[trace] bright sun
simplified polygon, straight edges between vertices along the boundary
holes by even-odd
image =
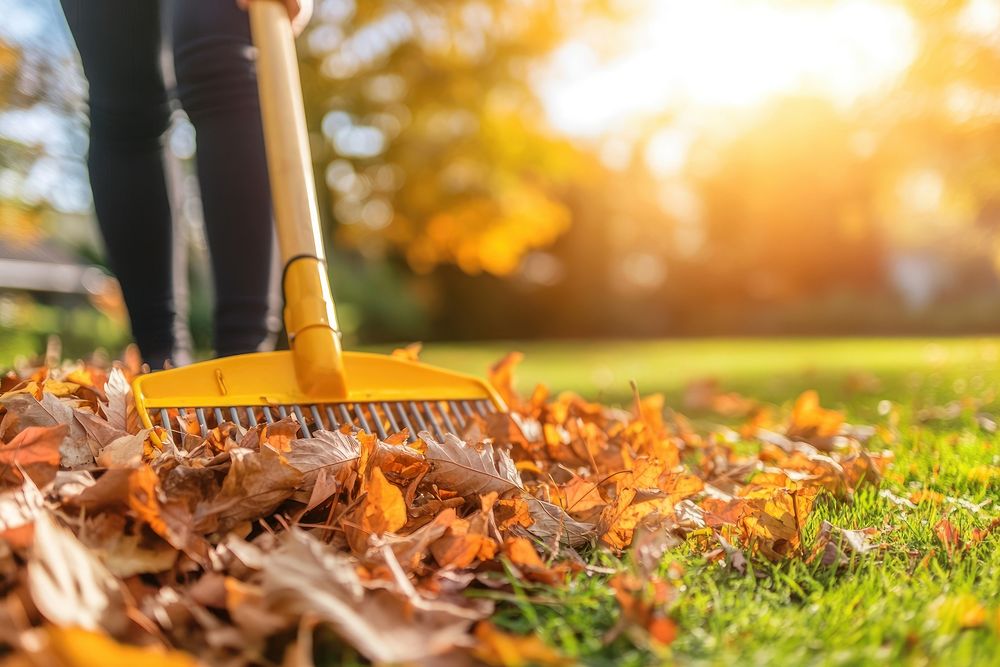
[[[764,0],[644,0],[644,8],[628,30],[626,51],[608,62],[601,62],[585,41],[574,41],[561,48],[543,78],[542,95],[552,122],[566,132],[582,136],[603,134],[632,117],[670,109],[705,110],[733,110],[751,108],[783,92],[806,91],[824,95],[845,105],[897,76],[914,58],[916,43],[913,24],[902,9],[876,0],[847,0],[810,6]]]

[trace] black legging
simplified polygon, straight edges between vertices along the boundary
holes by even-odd
[[[159,63],[161,36],[159,0],[61,0],[89,82],[90,122],[89,170],[95,208],[111,267],[121,283],[135,339],[146,361],[156,369],[167,360],[183,356],[183,342],[175,329],[176,312],[172,270],[172,232],[161,144],[169,119],[169,104]],[[231,0],[174,0],[171,30],[178,99],[197,131],[197,167],[216,291],[214,346],[219,356],[258,350],[269,341],[267,323],[272,244],[271,206],[248,18]]]

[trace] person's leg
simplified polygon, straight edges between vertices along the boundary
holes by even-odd
[[[271,215],[271,202],[248,17],[232,0],[176,0],[173,24],[174,64],[179,98],[197,133],[197,165],[216,291],[215,322],[215,348],[219,356],[256,351],[274,344],[267,326],[272,266],[273,230]]]
[[[89,87],[90,145],[88,163],[95,209],[111,267],[120,282],[135,339],[147,364],[158,369],[173,356],[175,308],[172,290],[172,225],[163,165],[161,138],[169,122],[169,106],[159,66],[160,33],[159,2],[152,0],[61,0],[64,12],[78,48]]]

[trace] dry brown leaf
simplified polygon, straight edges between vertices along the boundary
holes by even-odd
[[[480,511],[468,519],[456,519],[450,523],[444,535],[431,545],[430,550],[439,567],[461,569],[469,567],[477,561],[489,560],[496,554],[498,545],[488,534],[488,521]]]
[[[303,473],[291,466],[284,456],[265,445],[258,452],[238,447],[230,451],[231,466],[216,497],[207,500],[198,506],[194,516],[195,524],[211,526],[214,531],[226,532],[240,522],[259,518],[271,514],[274,509],[293,494],[303,479]]]
[[[560,506],[525,494],[524,498],[528,505],[528,511],[534,523],[526,529],[533,535],[548,543],[555,541],[571,547],[577,547],[592,541],[598,537],[598,530],[595,524],[578,521],[569,516]]]
[[[29,393],[14,394],[3,397],[0,402],[7,410],[0,427],[0,431],[7,440],[29,427],[49,427],[64,425],[68,428],[60,446],[61,464],[66,467],[75,467],[93,463],[92,451],[87,443],[86,433],[82,427],[73,417],[75,411],[73,406],[79,401],[61,400],[50,393],[44,392],[39,400]]]
[[[63,501],[66,505],[85,509],[89,512],[98,512],[110,509],[124,509],[128,507],[130,469],[120,468],[107,471],[102,475],[91,485],[84,488],[76,495],[65,497]]]
[[[116,367],[110,373],[104,388],[108,403],[103,407],[108,421],[113,428],[134,434],[140,430],[141,424],[135,405],[131,387],[123,372]]]
[[[148,431],[143,430],[136,434],[126,434],[116,439],[100,450],[96,458],[96,464],[106,468],[135,468],[141,464],[145,441]]]
[[[46,619],[57,625],[112,632],[120,632],[128,623],[121,586],[117,580],[71,532],[57,523],[50,513],[44,511],[38,513],[35,519],[35,536],[27,566],[28,586],[33,602]]]
[[[473,621],[468,614],[460,615],[449,609],[419,609],[387,590],[365,591],[356,573],[353,560],[318,541],[303,531],[294,528],[285,535],[280,547],[266,557],[261,575],[264,597],[271,611],[295,616],[310,615],[331,626],[340,637],[371,661],[383,663],[407,663],[430,659],[444,654],[465,643],[466,634]]]
[[[79,538],[82,543],[91,549],[109,571],[117,577],[124,579],[137,574],[158,573],[171,569],[177,560],[179,555],[175,549],[157,536],[143,531],[131,533],[126,532],[126,519],[121,515],[104,513],[81,522]]]
[[[645,524],[649,529],[654,530],[664,523],[671,525],[677,522],[674,513],[674,503],[668,498],[658,498],[631,504],[618,514],[614,521],[607,528],[601,538],[602,542],[619,551],[626,549],[632,542],[634,533],[641,523]]]
[[[140,520],[148,524],[150,528],[178,550],[182,551],[197,562],[204,563],[208,552],[208,546],[204,539],[195,532],[192,512],[184,501],[162,495],[159,477],[153,469],[144,465],[130,472],[128,480],[128,500],[130,508]]]
[[[34,525],[35,519],[44,506],[45,499],[35,484],[28,480],[19,489],[10,489],[0,493],[0,538],[10,547],[16,549],[26,549],[32,545],[34,538]]]
[[[812,562],[817,559],[823,566],[838,566],[849,563],[853,555],[864,555],[880,547],[872,543],[871,539],[878,531],[873,528],[858,530],[849,530],[838,527],[824,520],[821,525],[814,544],[812,553],[806,562]]]
[[[50,427],[30,427],[21,431],[10,442],[0,445],[0,481],[9,485],[20,485],[23,480],[22,470],[39,487],[45,486],[55,478],[60,462],[60,446],[68,430],[67,426],[59,425]]]
[[[527,579],[551,585],[558,585],[565,577],[565,569],[557,569],[549,567],[539,556],[533,543],[528,538],[517,536],[511,536],[506,539],[502,546],[502,551],[510,561]]]
[[[315,432],[311,438],[294,440],[284,455],[289,464],[303,474],[302,489],[311,490],[321,470],[325,470],[330,474],[338,474],[350,467],[356,467],[360,457],[360,446],[357,439],[342,433],[321,430]]]
[[[386,545],[392,550],[397,561],[406,572],[417,571],[428,554],[430,545],[443,536],[448,529],[458,518],[454,509],[448,508],[441,512],[431,521],[408,535],[399,535],[389,534],[385,535],[379,540],[374,540],[376,545],[365,554],[365,563],[371,566],[381,564],[384,559],[379,545]]]
[[[515,489],[523,491],[523,483],[510,456],[502,450],[495,452],[491,443],[481,443],[478,447],[462,441],[452,434],[445,434],[444,441],[439,443],[426,431],[419,435],[427,447],[425,457],[432,465],[424,481],[464,496],[484,495],[491,492],[504,493]]]
[[[129,435],[126,431],[116,428],[103,418],[93,413],[80,410],[74,411],[74,417],[87,434],[88,442],[92,452],[96,455],[101,449],[122,436]]]
[[[224,581],[224,605],[238,626],[250,635],[256,637],[266,637],[282,630],[288,626],[288,618],[281,614],[275,613],[269,610],[261,587],[243,582],[231,577],[226,577]]]

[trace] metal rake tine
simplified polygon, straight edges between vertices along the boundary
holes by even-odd
[[[444,440],[444,434],[441,429],[438,419],[434,415],[430,405],[427,401],[421,403],[427,418],[435,434],[439,440]]]
[[[382,420],[378,413],[376,404],[372,403],[367,404],[368,411],[373,421],[374,421],[378,436],[382,440],[386,439],[387,435],[383,425]]]
[[[314,426],[321,430],[325,428],[325,425],[323,424],[321,416],[317,406],[315,405],[311,405],[310,408],[311,415],[314,421]]]
[[[331,430],[337,430],[339,427],[339,423],[337,419],[331,406],[325,406],[325,411],[329,420]]]
[[[236,407],[230,407],[230,415],[233,422],[239,426],[242,426],[240,420],[238,411]]]
[[[429,430],[422,416],[418,407],[415,402],[411,401],[408,403],[412,416],[414,417],[420,428],[420,431],[424,431]]]
[[[288,416],[288,412],[285,406],[283,405],[279,405],[278,407],[278,411],[281,418],[282,419],[286,418]]]
[[[443,419],[448,432],[458,435],[458,431],[448,414],[448,406],[442,401],[437,404],[438,409]]]
[[[396,403],[397,410],[404,424],[408,431],[408,442],[416,442],[416,432],[411,423],[404,407],[401,403]]]
[[[302,431],[305,437],[311,437],[311,434],[306,423],[305,418],[299,405],[293,405],[293,411],[299,423],[299,427]]]
[[[209,431],[206,420],[203,408],[196,408],[195,411],[201,430],[202,437],[207,437]]]
[[[262,406],[262,410],[264,415],[265,421],[268,424],[274,423],[274,419],[269,406],[264,405],[266,406]]]
[[[453,401],[448,401],[448,405],[452,414],[454,415],[455,419],[458,424],[460,429],[464,429],[466,422],[465,418],[462,414],[456,401],[452,400]]]
[[[342,419],[344,424],[354,425],[353,420],[344,404],[338,404],[338,408]]]
[[[367,433],[372,433],[372,430],[367,421],[361,407],[361,404],[357,403],[353,404],[355,414],[358,418],[360,427]]]
[[[247,406],[245,410],[248,420],[248,429],[254,428],[257,424],[257,418],[251,407]]]
[[[389,421],[390,425],[394,432],[398,432],[401,430],[396,421],[393,415],[388,403],[384,402],[380,404]]]
[[[213,412],[214,416],[216,420],[216,427],[220,426],[225,420],[222,410],[219,408],[215,408]]]
[[[169,414],[168,410],[164,408],[160,410],[160,415],[161,425],[169,432],[172,430],[170,425]]]

